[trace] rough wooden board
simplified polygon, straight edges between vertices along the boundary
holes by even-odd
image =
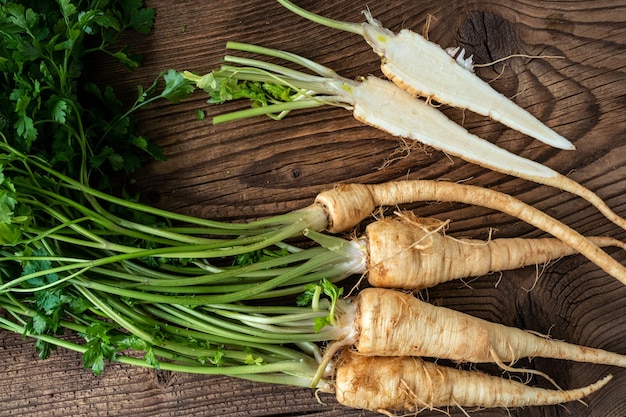
[[[570,175],[602,196],[619,213],[626,217],[626,120],[626,53],[626,1],[565,2],[521,1],[308,1],[297,4],[330,17],[358,22],[365,6],[390,29],[410,28],[421,32],[429,13],[436,18],[430,24],[429,37],[443,46],[462,44],[475,53],[480,64],[514,53],[556,55],[565,59],[516,59],[477,72],[485,79],[495,79],[492,84],[577,144],[577,152],[556,151],[481,117],[444,108],[446,113],[478,135]],[[143,113],[145,134],[162,145],[170,161],[149,164],[136,178],[136,185],[159,207],[217,219],[240,219],[281,213],[309,204],[316,193],[339,182],[358,181],[377,182],[401,178],[423,178],[461,180],[507,192],[547,211],[585,234],[608,234],[622,239],[626,236],[585,203],[565,193],[495,174],[436,152],[413,149],[408,156],[379,171],[400,142],[355,121],[344,109],[299,111],[279,123],[261,118],[218,126],[196,120],[195,109],[205,108],[209,117],[241,105],[207,108],[201,95],[178,106],[160,104]],[[250,383],[226,378],[174,375],[113,364],[99,379],[83,369],[78,355],[60,351],[46,362],[37,361],[30,341],[2,332],[0,372],[0,416],[28,415],[51,416],[284,416],[291,415],[342,416],[374,415],[340,408],[327,396],[322,397],[329,405],[319,405],[312,392]],[[308,23],[267,0],[181,1],[174,3],[161,0],[147,2],[158,10],[158,21],[152,36],[131,39],[147,58],[144,67],[130,75],[116,65],[105,61],[97,63],[97,78],[111,82],[131,97],[137,84],[149,84],[157,73],[168,68],[208,71],[218,66],[227,40],[245,41],[290,50],[327,64],[348,77],[379,72],[377,60],[360,38]],[[556,338],[626,353],[626,324],[625,289],[578,256],[550,265],[534,286],[535,268],[482,278],[466,285],[448,284],[428,291],[429,300],[496,321],[550,334]],[[620,417],[626,414],[626,371],[612,368],[535,359],[530,365],[551,374],[562,387],[578,387],[611,372],[616,379],[584,405],[476,412],[476,416],[597,416]],[[416,205],[419,214],[453,220],[450,233],[485,238],[490,227],[498,227],[497,236],[539,235],[530,227],[491,211],[451,204]],[[421,415],[441,415],[434,410]],[[615,253],[623,263],[626,256]]]

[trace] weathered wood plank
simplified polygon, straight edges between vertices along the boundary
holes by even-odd
[[[512,54],[561,56],[553,59],[514,58],[476,71],[482,77],[577,144],[577,152],[553,150],[485,118],[442,107],[448,115],[471,131],[501,146],[548,165],[576,179],[602,196],[616,211],[626,217],[626,24],[626,1],[605,0],[591,2],[497,1],[325,1],[301,0],[297,4],[335,19],[358,21],[365,6],[390,29],[410,28],[421,32],[430,14],[429,38],[445,47],[460,44],[475,54],[478,63],[491,62]],[[438,152],[415,147],[381,170],[401,142],[358,123],[343,109],[299,111],[278,122],[261,118],[216,126],[196,120],[195,109],[206,109],[208,117],[243,105],[237,103],[208,109],[201,94],[179,105],[158,105],[142,113],[144,134],[163,146],[169,161],[150,163],[136,176],[134,186],[158,207],[216,219],[242,219],[282,213],[309,204],[316,193],[339,182],[358,181],[376,182],[404,178],[425,178],[464,181],[510,193],[546,211],[584,233],[626,237],[587,204],[565,193],[483,170]],[[318,404],[312,391],[257,384],[228,378],[173,374],[112,364],[100,378],[81,367],[80,355],[60,350],[44,363],[36,359],[31,342],[2,331],[0,371],[0,416],[232,416],[349,416],[374,415],[340,407],[328,396],[321,397],[328,405]],[[218,66],[227,40],[250,42],[292,51],[326,64],[348,77],[379,72],[377,59],[360,38],[308,23],[267,0],[177,1],[152,0],[147,3],[157,9],[158,19],[152,36],[132,37],[133,45],[145,55],[145,65],[132,74],[105,60],[96,64],[92,76],[115,85],[129,97],[139,84],[148,85],[159,72],[168,68],[208,71]],[[626,353],[626,322],[625,289],[578,256],[551,264],[537,281],[534,267],[463,283],[446,284],[426,292],[431,301],[496,321],[550,334],[556,338]],[[626,372],[611,368],[542,360],[518,363],[545,371],[565,388],[584,385],[611,371],[616,379],[584,405],[475,412],[476,416],[591,416],[622,417],[626,412]],[[414,205],[421,215],[453,220],[449,233],[486,237],[491,226],[498,229],[496,236],[539,235],[529,227],[492,211],[452,204]],[[425,412],[423,416],[440,415],[440,411]],[[614,253],[623,263],[625,255]],[[453,417],[464,413],[450,410]]]

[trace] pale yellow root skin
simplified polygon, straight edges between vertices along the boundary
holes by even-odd
[[[483,363],[512,363],[520,358],[531,357],[542,357],[626,367],[626,356],[599,349],[590,348],[544,338],[523,330],[494,323],[457,311],[423,302],[412,295],[391,289],[368,288],[361,291],[357,297],[354,325],[358,338],[354,345],[360,354],[376,356],[415,356],[448,359],[460,362]]]
[[[603,387],[612,378],[610,376],[583,388],[562,391],[531,387],[518,382],[473,371],[460,370],[429,363],[418,358],[382,357],[366,357],[351,353],[345,353],[338,362],[336,377],[336,399],[342,404],[353,408],[364,409],[387,414],[393,412],[414,413],[426,409],[451,407],[479,407],[490,408],[499,407],[508,408],[538,405],[552,405],[581,399]]]
[[[475,186],[441,181],[423,180],[408,180],[376,184],[346,184],[318,194],[315,201],[324,207],[328,215],[328,230],[334,233],[349,230],[371,215],[375,208],[382,206],[395,206],[408,203],[429,201],[444,202],[456,202],[485,207],[505,213],[528,223],[554,236],[593,262],[608,274],[626,284],[626,268],[591,241],[566,225],[543,212],[509,195],[492,190]]]
[[[408,213],[399,217],[381,219],[368,225],[366,229],[368,264],[368,280],[371,285],[386,288],[421,289],[431,287],[449,280],[486,275],[492,272],[510,270],[532,265],[541,265],[565,256],[576,254],[577,250],[554,238],[529,239],[525,238],[502,238],[485,241],[476,239],[457,239],[444,234],[432,220],[420,218]],[[624,242],[608,237],[588,237],[588,240],[600,247],[614,246],[625,248]]]

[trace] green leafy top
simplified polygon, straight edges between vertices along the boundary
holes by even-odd
[[[185,97],[190,91],[185,80],[173,71],[161,75],[165,84],[164,90],[158,93],[158,81],[145,90],[139,88],[137,100],[129,111],[125,111],[110,86],[100,87],[84,81],[82,76],[86,63],[96,54],[110,56],[131,69],[140,65],[140,57],[131,53],[128,45],[119,46],[119,35],[128,28],[144,34],[150,32],[154,22],[155,10],[144,7],[142,0],[98,0],[86,1],[64,0],[31,0],[18,3],[4,2],[0,4],[0,123],[2,138],[18,150],[40,157],[62,172],[76,177],[80,175],[86,180],[90,170],[123,170],[130,173],[142,163],[140,153],[144,152],[158,159],[163,159],[162,151],[136,132],[136,122],[132,116],[133,112],[157,98],[164,98],[175,102]],[[90,106],[83,106],[86,94]]]
[[[283,85],[256,81],[240,80],[233,76],[232,72],[226,71],[222,72],[218,71],[209,73],[201,77],[188,72],[183,73],[185,77],[196,82],[196,86],[204,90],[209,96],[208,103],[213,104],[220,104],[227,101],[245,98],[250,99],[253,106],[266,106],[273,103],[293,101],[298,92],[296,89]]]
[[[116,197],[102,190],[106,184],[95,181],[101,171],[135,169],[143,152],[161,158],[160,150],[137,132],[134,112],[160,98],[176,103],[194,91],[193,81],[173,70],[162,72],[150,86],[138,88],[135,102],[127,107],[117,98],[112,87],[85,82],[81,75],[90,54],[105,54],[132,68],[140,63],[126,46],[118,47],[118,34],[129,28],[145,33],[150,29],[155,12],[142,7],[142,1],[84,0],[26,0],[18,4],[0,0],[0,310],[0,328],[35,338],[41,358],[58,346],[82,352],[85,365],[100,374],[108,360],[178,371],[229,374],[266,381],[305,385],[317,370],[321,351],[315,343],[334,339],[339,332],[324,326],[334,323],[334,309],[342,291],[330,283],[352,274],[352,265],[342,253],[322,247],[301,249],[286,241],[308,229],[323,230],[327,221],[325,214],[301,211],[243,224],[219,222],[177,214],[139,203],[131,196]],[[314,288],[313,308],[263,306],[268,300],[299,293],[307,282],[318,282],[321,277],[329,277]],[[288,88],[269,88],[270,101],[294,93]],[[78,343],[63,336],[64,331],[79,333],[84,340]],[[124,352],[130,350],[144,352],[144,359]]]

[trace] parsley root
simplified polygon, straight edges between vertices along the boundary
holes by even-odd
[[[409,413],[416,413],[422,410],[448,406],[489,408],[496,407],[505,408],[557,404],[581,399],[600,389],[610,381],[610,375],[586,387],[563,391],[530,387],[520,382],[492,376],[475,371],[460,370],[431,363],[415,357],[369,357],[347,352],[338,361],[335,387],[337,400],[342,404],[350,407],[369,410],[389,415],[395,411]]]
[[[372,286],[388,288],[420,289],[432,287],[440,283],[455,279],[482,276],[497,271],[511,270],[527,266],[540,265],[577,253],[576,249],[555,238],[496,238],[485,241],[476,239],[458,239],[447,235],[438,230],[442,224],[406,215],[396,218],[388,218],[376,221],[367,226],[364,241],[367,248],[367,273],[368,281]],[[626,250],[626,244],[611,237],[587,237],[588,241],[600,247],[616,246]]]
[[[482,363],[489,362],[501,364],[514,362],[521,358],[543,357],[626,367],[626,356],[603,350],[579,346],[556,340],[547,339],[523,330],[489,322],[451,309],[435,306],[420,300],[412,295],[395,290],[378,288],[367,288],[360,292],[355,303],[354,321],[355,347],[360,354],[378,356],[416,356],[448,359],[460,362]]]

